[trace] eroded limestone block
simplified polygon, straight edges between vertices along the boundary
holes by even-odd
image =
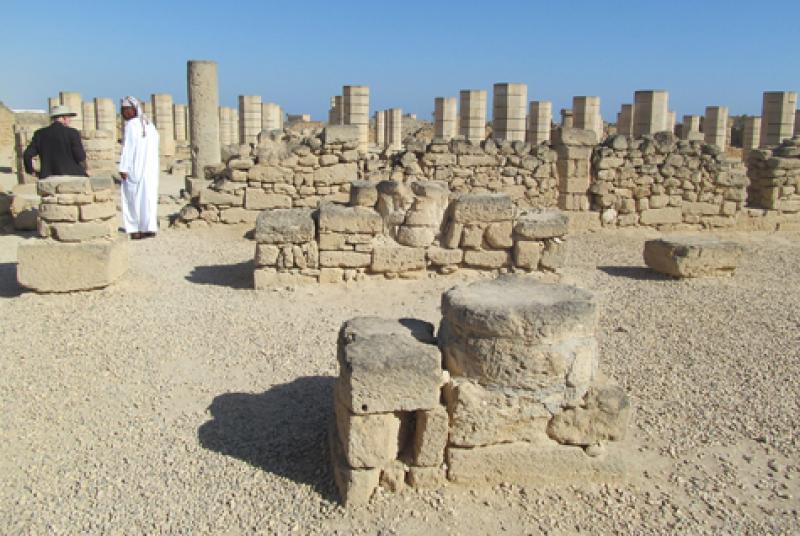
[[[273,244],[310,242],[315,239],[316,229],[311,210],[299,208],[297,209],[278,209],[261,212],[257,217],[255,231],[255,238],[258,243],[269,243]]]
[[[528,270],[535,270],[538,268],[544,246],[543,242],[533,241],[520,241],[515,242],[513,255],[515,266]]]
[[[387,245],[389,246],[375,246],[373,249],[372,258],[371,271],[377,273],[394,272],[398,273],[408,271],[425,269],[425,250],[421,248]]]
[[[328,440],[333,468],[334,480],[337,486],[341,502],[346,506],[366,504],[380,483],[381,469],[377,468],[367,468],[357,469],[349,466],[345,457],[334,425],[329,428]]]
[[[377,212],[369,208],[360,206],[354,207],[346,207],[331,203],[327,203],[320,206],[319,213],[319,227],[321,233],[335,232],[348,233],[369,233],[376,234],[381,232],[383,227],[383,220]]]
[[[592,386],[585,395],[581,405],[574,408],[569,408],[554,416],[547,428],[548,435],[559,443],[585,446],[608,440],[619,441],[625,437],[631,412],[629,399],[623,390],[617,385],[605,384]]]
[[[128,241],[126,235],[119,235],[112,239],[78,243],[64,243],[48,239],[28,241],[19,245],[17,255],[18,259],[17,276],[19,284],[38,292],[69,292],[102,288],[112,283],[124,274],[128,267]]]
[[[684,278],[695,277],[732,275],[744,250],[742,246],[734,242],[721,240],[711,237],[672,237],[646,241],[643,254],[645,263],[654,270],[675,277]]]
[[[514,234],[516,238],[524,240],[540,240],[557,237],[561,237],[567,234],[569,225],[568,217],[563,212],[555,210],[545,210],[541,211],[533,211],[527,212],[519,216],[514,227]]]
[[[361,206],[370,208],[374,208],[378,200],[378,193],[376,183],[365,181],[352,181],[350,189],[350,206]]]
[[[446,472],[444,468],[438,466],[436,467],[410,467],[408,473],[407,480],[409,485],[416,489],[437,489],[441,488],[447,484]]]
[[[359,468],[380,468],[397,457],[400,426],[401,422],[400,418],[393,413],[385,413],[362,415],[353,414],[339,401],[334,402],[338,435],[341,442],[343,453],[350,467]]]
[[[510,197],[504,194],[466,194],[461,196],[452,203],[451,208],[451,216],[453,221],[457,223],[469,223],[490,222],[509,221],[513,218],[514,206]]]
[[[444,453],[448,438],[449,415],[446,409],[442,406],[438,406],[430,410],[420,410],[416,412],[413,451],[413,462],[414,466],[433,467],[440,467],[444,460]]]

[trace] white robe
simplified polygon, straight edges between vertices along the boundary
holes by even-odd
[[[146,123],[146,136],[142,136],[143,128],[141,119],[137,117],[125,122],[124,139],[119,167],[119,171],[127,173],[129,177],[122,182],[122,213],[124,229],[127,233],[144,232],[157,232],[157,213],[159,170],[159,133],[151,122]]]

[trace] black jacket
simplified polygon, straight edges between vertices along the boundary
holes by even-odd
[[[69,175],[86,176],[85,168],[81,164],[87,158],[82,144],[79,132],[75,129],[66,126],[55,120],[50,126],[37,130],[34,134],[30,144],[23,153],[25,171],[33,174],[33,157],[40,156],[40,179],[53,175]]]

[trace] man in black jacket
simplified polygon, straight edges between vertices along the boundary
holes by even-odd
[[[63,175],[86,176],[86,156],[79,133],[76,129],[69,127],[71,117],[76,116],[67,106],[59,105],[52,108],[50,115],[53,122],[50,126],[36,130],[30,143],[23,154],[25,173],[34,174],[33,163],[33,157],[40,156],[40,169],[38,175],[40,179],[53,175]]]

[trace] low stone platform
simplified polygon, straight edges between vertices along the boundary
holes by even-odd
[[[743,247],[735,242],[722,240],[711,237],[674,237],[646,241],[643,254],[646,265],[655,271],[678,278],[685,278],[715,276],[728,276],[732,275],[743,252]]]
[[[124,274],[128,267],[128,238],[121,234],[113,238],[80,243],[67,243],[50,239],[30,240],[18,246],[18,254],[17,278],[20,285],[38,292],[65,292],[89,290],[106,287]]]

